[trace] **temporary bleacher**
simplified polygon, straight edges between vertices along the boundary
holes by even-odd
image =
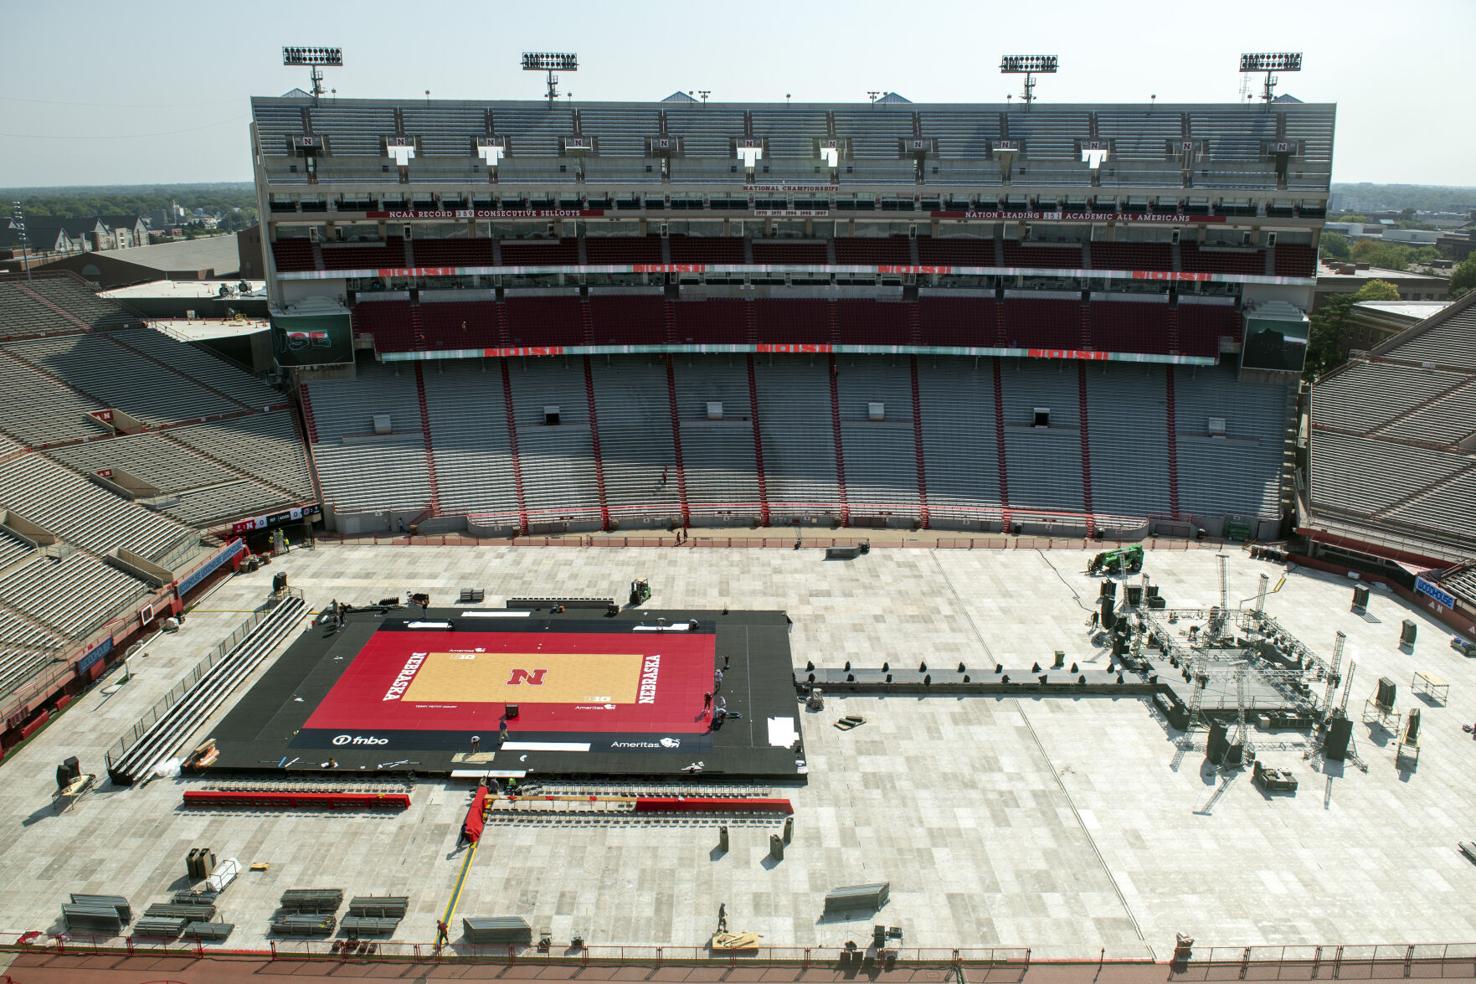
[[[64,539],[99,555],[116,548],[124,548],[156,562],[168,558],[199,539],[194,531],[116,495],[34,453],[0,465],[0,508],[10,509]]]

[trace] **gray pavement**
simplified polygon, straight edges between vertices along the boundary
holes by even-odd
[[[727,904],[730,928],[757,931],[768,946],[830,945],[867,938],[873,922],[902,927],[907,947],[1033,946],[1037,955],[1167,958],[1176,931],[1210,945],[1476,941],[1476,868],[1457,853],[1456,842],[1476,838],[1476,744],[1459,726],[1476,720],[1476,666],[1448,648],[1449,633],[1388,593],[1375,590],[1369,616],[1351,614],[1348,579],[1294,570],[1266,606],[1289,629],[1325,655],[1340,628],[1357,667],[1350,709],[1355,719],[1382,674],[1399,683],[1398,708],[1422,707],[1425,727],[1418,770],[1399,772],[1388,735],[1356,723],[1357,750],[1366,767],[1332,768],[1258,735],[1265,761],[1292,769],[1302,785],[1296,797],[1263,797],[1245,774],[1227,779],[1204,771],[1201,751],[1177,757],[1172,735],[1138,698],[834,698],[804,721],[811,782],[786,793],[796,802],[795,839],[783,862],[766,862],[768,825],[734,825],[730,852],[717,856],[715,827],[702,821],[609,825],[493,824],[473,865],[458,910],[464,915],[521,915],[563,940],[580,933],[591,943],[701,945],[714,929],[719,902]],[[794,619],[793,658],[822,665],[931,662],[1024,665],[1064,648],[1073,662],[1104,662],[1083,631],[1097,583],[1083,574],[1087,553],[1062,550],[877,550],[854,562],[824,562],[821,550],[323,546],[223,582],[197,605],[180,634],[151,641],[125,687],[94,689],[0,768],[0,932],[53,928],[68,891],[127,894],[138,910],[183,884],[185,852],[199,844],[271,870],[244,874],[221,900],[237,946],[262,943],[278,895],[289,887],[341,887],[349,894],[409,894],[412,909],[397,938],[429,941],[460,867],[451,854],[469,789],[442,782],[417,783],[411,809],[395,816],[184,813],[174,779],[124,791],[102,786],[61,817],[50,814],[54,765],[70,753],[100,773],[102,751],[266,595],[273,572],[285,569],[312,606],[428,590],[434,603],[450,603],[461,586],[485,588],[489,606],[526,594],[622,596],[630,577],[650,577],[654,607],[786,608]],[[1213,550],[1152,550],[1146,567],[1173,607],[1213,604],[1218,593]],[[835,885],[890,880],[893,899],[876,917],[822,922],[821,897]],[[1280,570],[1231,550],[1232,597],[1250,598],[1259,573]],[[1408,685],[1416,669],[1438,674],[1452,683],[1448,706],[1417,702]],[[1413,656],[1398,650],[1399,622],[1411,616],[1421,628]],[[844,713],[866,717],[865,725],[844,734],[829,725]]]

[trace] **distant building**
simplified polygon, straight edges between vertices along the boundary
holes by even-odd
[[[1443,301],[1448,299],[1449,281],[1444,278],[1424,274],[1371,267],[1365,264],[1321,262],[1318,269],[1314,308],[1331,296],[1355,293],[1371,280],[1384,280],[1398,287],[1402,301]]]
[[[83,250],[81,237],[68,230],[66,223],[61,220],[43,217],[39,218],[28,217],[24,220],[26,235],[26,251],[31,254],[62,253],[79,252]],[[0,223],[0,255],[19,257],[23,249],[20,232],[13,219],[7,216]]]
[[[225,235],[65,256],[47,263],[47,269],[69,270],[106,289],[164,279],[179,280],[206,280],[238,277],[240,268],[238,243],[235,235]]]
[[[1353,304],[1345,324],[1342,339],[1345,357],[1348,350],[1368,350],[1410,327],[1437,314],[1452,302],[1446,301],[1402,301],[1364,301]]]

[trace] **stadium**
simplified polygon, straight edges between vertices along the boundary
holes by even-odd
[[[576,974],[937,979],[1468,976],[1476,965],[1470,728],[1476,699],[1476,293],[1310,383],[1303,381],[1317,257],[1332,176],[1335,106],[1269,97],[1242,104],[912,103],[893,93],[866,103],[727,103],[678,93],[659,101],[344,99],[306,92],[251,99],[251,141],[275,365],[259,376],[167,333],[69,273],[0,277],[0,703],[8,842],[0,848],[0,939],[16,981],[538,977]]]

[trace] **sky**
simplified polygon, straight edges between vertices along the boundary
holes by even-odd
[[[341,97],[538,98],[542,77],[518,69],[523,50],[576,51],[581,69],[562,85],[579,100],[657,100],[676,90],[709,89],[714,101],[865,101],[867,90],[894,90],[915,101],[997,102],[1018,91],[1020,79],[997,74],[1000,54],[1058,54],[1060,74],[1040,79],[1036,92],[1041,101],[1233,102],[1239,99],[1238,55],[1245,51],[1304,51],[1303,73],[1283,75],[1280,91],[1307,101],[1338,103],[1334,180],[1476,186],[1476,127],[1470,126],[1471,62],[1476,56],[1476,0],[1284,0],[1272,4],[1143,0],[1048,0],[1044,2],[832,0],[806,4],[563,0],[557,3],[325,0],[43,2],[0,0],[0,187],[250,181],[249,98],[306,85],[306,71],[280,65],[282,44],[341,46],[347,66],[329,70],[327,83]]]

